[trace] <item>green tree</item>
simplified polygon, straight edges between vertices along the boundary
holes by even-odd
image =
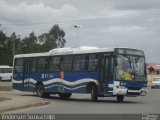
[[[34,32],[31,32],[28,36],[23,39],[21,39],[19,35],[18,35],[14,32],[8,37],[4,32],[4,31],[1,25],[0,26],[0,65],[12,65],[13,61],[13,56],[17,54],[38,53],[36,52],[47,52],[52,49],[56,48],[60,48],[65,46],[66,42],[65,38],[64,40],[65,34],[65,32],[57,25],[53,25],[53,26],[49,31],[48,33],[41,34],[37,39],[37,37]]]
[[[4,32],[3,31],[1,25],[0,26],[0,65],[7,65],[7,64],[11,65],[12,64],[10,60],[6,58],[9,58],[10,49],[8,47],[8,38]]]
[[[45,33],[41,35],[38,37],[39,41],[41,44],[41,51],[42,49],[45,53],[46,52],[52,49],[57,48],[61,48],[65,46],[66,42],[65,38],[64,40],[65,34],[65,33],[63,29],[59,29],[61,28],[57,25],[53,25],[53,26],[48,33]]]
[[[39,52],[39,44],[37,43],[38,41],[37,37],[35,35],[33,31],[32,34],[31,32],[29,36],[24,38],[25,39],[22,39],[21,49],[21,53],[25,54],[26,53],[34,53]]]
[[[22,42],[20,38],[20,35],[16,35],[16,34],[14,31],[10,37],[9,36],[9,41],[8,42],[12,44],[8,46],[11,46],[12,51],[13,55],[20,53],[21,49],[21,46]]]

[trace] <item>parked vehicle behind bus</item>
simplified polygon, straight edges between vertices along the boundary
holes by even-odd
[[[0,65],[0,81],[11,81],[12,77],[12,67],[5,65],[1,66],[3,65]]]
[[[133,49],[127,48],[106,48],[84,47],[78,48],[62,48],[54,49],[48,52],[44,53],[27,54],[17,55],[14,56],[13,84],[13,88],[18,90],[36,92],[37,96],[43,97],[47,97],[51,94],[58,94],[62,98],[67,98],[71,97],[72,93],[90,93],[92,101],[97,101],[98,97],[116,97],[119,102],[123,101],[124,96],[138,96],[147,94],[147,83],[146,74],[145,59],[144,52],[140,50]]]
[[[160,88],[160,77],[155,77],[157,78],[153,78],[151,88]]]

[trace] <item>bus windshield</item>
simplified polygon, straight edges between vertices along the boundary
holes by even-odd
[[[123,55],[122,55],[118,55],[117,58],[116,74],[116,79],[119,80],[144,80],[145,76],[145,61],[144,57],[140,56]]]

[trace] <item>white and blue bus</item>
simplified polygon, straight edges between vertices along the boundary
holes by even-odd
[[[71,97],[72,93],[91,93],[91,101],[97,101],[98,97],[116,97],[119,102],[123,101],[124,96],[139,96],[147,94],[147,84],[145,63],[145,59],[144,52],[141,50],[126,48],[107,48],[85,47],[76,48],[59,48],[51,50],[48,52],[44,53],[22,54],[14,56],[13,83],[13,88],[18,90],[36,92],[36,95],[40,97],[48,97],[52,94],[58,94],[62,98],[67,98]]]

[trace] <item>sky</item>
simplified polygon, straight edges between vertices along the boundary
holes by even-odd
[[[102,48],[115,47],[127,47],[139,49],[144,50],[146,57],[146,61],[149,63],[160,63],[160,0],[0,0],[0,24],[2,25],[3,29],[6,34],[11,35],[14,31],[22,37],[28,36],[30,32],[35,32],[37,36],[44,33],[48,32],[54,24],[58,24],[66,33],[65,38],[67,42],[65,47],[76,47],[77,45],[84,46],[94,46]],[[78,29],[74,28],[74,24],[80,27]]]

